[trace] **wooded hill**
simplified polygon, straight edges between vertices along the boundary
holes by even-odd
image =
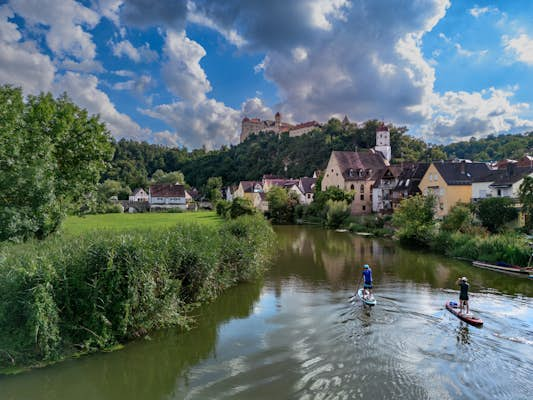
[[[182,171],[188,184],[195,187],[202,187],[210,176],[221,176],[225,184],[234,184],[242,180],[257,180],[264,174],[272,174],[284,177],[312,176],[313,172],[325,168],[332,150],[364,150],[375,146],[375,133],[379,123],[376,119],[357,126],[353,124],[343,124],[337,119],[330,119],[323,127],[303,136],[291,137],[287,134],[277,135],[270,133],[253,134],[242,143],[210,151],[199,149],[190,151],[185,148],[179,149],[122,139],[115,144],[116,149],[114,157],[106,173],[102,176],[102,180],[111,179],[120,181],[131,187],[147,187],[149,178],[158,169],[168,172],[173,171]],[[389,125],[393,162],[408,161],[431,161],[458,157],[484,161],[506,158],[518,158],[533,148],[533,132],[521,135],[490,136],[485,139],[454,143],[447,146],[430,146],[422,140],[407,135],[407,128]]]

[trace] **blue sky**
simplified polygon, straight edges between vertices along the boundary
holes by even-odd
[[[533,131],[533,2],[528,0],[503,1],[395,0],[224,0],[172,0],[155,2],[148,0],[0,0],[0,83],[21,86],[28,95],[47,90],[57,95],[65,91],[76,103],[101,116],[114,136],[177,146],[217,148],[238,141],[243,116],[271,119],[278,110],[288,122],[325,121],[333,116],[359,121],[376,118],[408,127],[411,134],[438,144],[501,133]]]

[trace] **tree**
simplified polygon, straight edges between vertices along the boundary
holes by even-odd
[[[116,196],[120,200],[128,200],[131,190],[128,186],[124,186],[121,182],[113,180],[108,179],[98,186],[98,202],[103,203],[108,202],[111,196]]]
[[[208,199],[212,204],[216,205],[216,203],[222,199],[222,190],[223,182],[221,177],[210,177],[207,181],[206,187],[205,191]]]
[[[326,210],[327,208],[326,217],[326,226],[330,228],[339,228],[350,214],[350,207],[346,201],[340,201],[328,200],[326,204]]]
[[[533,229],[533,178],[528,176],[524,178],[524,179],[519,188],[519,200],[522,205],[522,210],[525,215],[526,228],[529,230]]]
[[[511,222],[517,218],[518,212],[514,204],[514,199],[503,197],[496,197],[494,198],[488,198],[480,200],[477,204],[477,215],[483,226],[493,233],[502,231],[507,223]]]
[[[393,215],[393,223],[398,229],[398,236],[402,242],[415,244],[428,245],[435,232],[435,226],[436,222],[434,218],[435,212],[436,198],[433,196],[425,196],[418,194],[418,195],[402,200],[398,209]]]
[[[451,208],[448,214],[444,217],[441,225],[441,229],[451,232],[456,232],[458,231],[464,233],[470,231],[471,227],[475,225],[474,215],[469,205],[465,204],[458,204]]]
[[[294,223],[294,215],[295,207],[298,203],[297,196],[280,187],[275,186],[270,189],[270,191],[265,195],[269,205],[269,213],[273,223],[281,224],[286,223]]]
[[[229,210],[229,214],[230,218],[234,219],[240,216],[245,215],[253,215],[256,211],[252,204],[250,200],[243,198],[235,198],[232,202]]]
[[[316,191],[314,197],[313,201],[309,207],[308,212],[309,214],[325,218],[327,210],[326,208],[326,204],[328,200],[339,201],[344,201],[348,204],[351,204],[354,194],[353,192],[346,192],[341,189],[334,187],[330,187],[323,191]]]
[[[55,100],[49,93],[29,97],[25,103],[21,89],[1,85],[0,91],[0,240],[15,239],[25,239],[31,237],[43,238],[57,229],[65,213],[78,207],[86,195],[94,189],[107,162],[111,160],[113,151],[110,135],[97,116],[89,116],[86,110],[81,109],[74,104],[64,95]]]
[[[177,183],[181,184],[185,184],[185,180],[184,175],[181,171],[175,171],[166,173],[160,169],[157,169],[152,176],[152,181],[156,183],[176,184]]]

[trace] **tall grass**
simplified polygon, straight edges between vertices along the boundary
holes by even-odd
[[[139,230],[126,233],[107,232],[82,234],[69,239],[59,236],[46,241],[4,247],[0,249],[0,368],[52,362],[77,352],[89,352],[109,348],[158,328],[171,325],[185,326],[189,322],[185,312],[192,305],[212,300],[225,289],[241,281],[251,280],[261,274],[268,261],[273,240],[273,231],[261,216],[249,216],[226,222],[218,226],[189,223],[159,230]]]

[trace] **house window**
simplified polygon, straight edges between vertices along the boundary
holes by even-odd
[[[501,197],[502,193],[501,194],[501,189],[498,189],[497,192],[498,197]]]
[[[311,195],[309,194],[307,194],[307,198],[310,199],[311,197]]]
[[[351,190],[355,190],[355,188],[354,184],[351,184],[350,188]]]
[[[360,192],[363,193],[364,193],[365,188],[363,184],[361,184],[360,187]]]
[[[364,204],[362,207],[362,211],[365,211],[366,210],[366,206]]]
[[[364,194],[361,194],[360,196],[360,200],[363,201],[364,201]]]

